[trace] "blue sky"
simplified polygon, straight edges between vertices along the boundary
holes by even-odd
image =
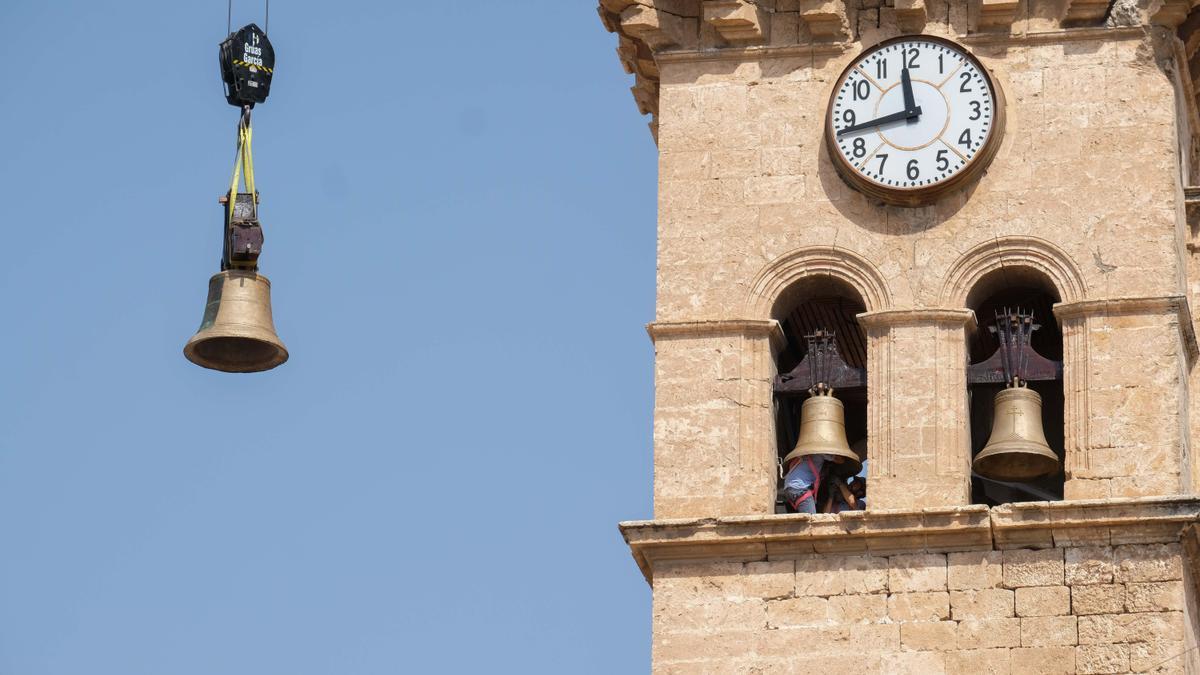
[[[180,348],[199,325],[208,277],[219,268],[221,194],[232,170],[237,112],[223,100],[215,55],[227,23],[225,2],[96,2],[8,0],[0,4],[0,181],[5,223],[0,285],[5,307],[0,356],[0,675],[370,674],[412,672],[644,672],[649,666],[649,592],[617,531],[616,521],[650,517],[652,348],[642,326],[653,317],[656,151],[592,0],[273,3],[269,31],[279,59],[270,99],[255,111],[255,163],[266,238],[261,270],[273,280],[275,321],[292,359],[274,372],[241,376],[205,371],[184,360]],[[261,5],[237,2],[234,27],[261,18]]]

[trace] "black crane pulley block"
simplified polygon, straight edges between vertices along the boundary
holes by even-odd
[[[268,95],[275,64],[274,51],[265,33],[256,24],[252,23],[229,35],[220,45],[220,65],[228,102],[236,107],[250,106],[265,101]]]

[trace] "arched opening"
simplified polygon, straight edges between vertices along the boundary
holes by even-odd
[[[1017,479],[982,476],[977,469],[972,472],[972,503],[992,505],[1015,502],[1062,500],[1064,484],[1064,394],[1062,374],[1063,346],[1062,332],[1052,312],[1052,305],[1060,300],[1060,295],[1048,277],[1033,269],[1021,267],[1004,267],[982,276],[967,296],[967,305],[975,312],[978,324],[968,337],[968,393],[972,459],[977,458],[993,435],[997,395],[1006,388],[999,372],[1001,340],[1004,331],[997,322],[1016,313],[1029,316],[1036,327],[1027,340],[1035,355],[1028,361],[1017,359],[1015,368],[1021,371],[1027,387],[1041,397],[1041,428],[1048,446],[1058,458],[1057,470],[1042,476]],[[989,381],[980,381],[990,376],[984,373],[989,362],[993,366]]]
[[[780,322],[786,345],[776,354],[775,411],[777,455],[781,468],[784,457],[795,448],[800,432],[800,409],[810,395],[807,390],[811,383],[813,359],[807,360],[813,335],[832,332],[837,355],[842,365],[835,364],[833,378],[834,395],[843,405],[847,442],[860,459],[866,461],[867,411],[866,384],[866,337],[855,316],[866,310],[863,297],[849,284],[832,276],[814,276],[801,279],[784,290],[772,307],[772,317]],[[778,472],[776,513],[794,512],[783,497],[783,471]],[[826,505],[830,489],[836,489],[832,481],[825,481],[817,496],[817,505]]]

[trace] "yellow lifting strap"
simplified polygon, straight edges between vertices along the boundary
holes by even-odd
[[[245,114],[239,124],[238,131],[239,135],[238,148],[233,171],[233,176],[229,193],[230,204],[228,210],[227,225],[231,224],[236,198],[239,192],[239,182],[244,174],[246,192],[252,195],[255,205],[257,205],[258,197],[255,187],[251,145],[252,133],[249,116]]]

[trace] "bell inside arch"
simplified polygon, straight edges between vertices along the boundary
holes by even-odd
[[[843,403],[829,392],[818,391],[804,401],[801,408],[798,440],[793,450],[784,457],[785,467],[795,458],[814,455],[829,455],[842,458],[842,462],[829,465],[832,472],[840,477],[853,476],[861,471],[862,465],[859,456],[850,447],[846,436],[845,419],[845,412]]]
[[[1013,386],[1000,391],[995,397],[992,429],[988,442],[975,458],[973,464],[973,471],[987,479],[1021,481],[1058,472],[1060,465],[1059,458],[1047,442],[1042,425],[1042,399],[1038,393],[1024,386]]]

